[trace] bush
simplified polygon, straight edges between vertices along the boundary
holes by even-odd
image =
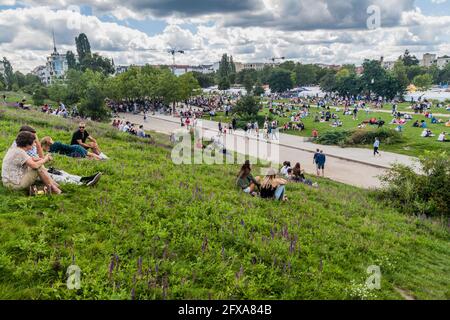
[[[319,136],[320,137],[316,140],[319,144],[328,145],[345,145],[346,140],[352,132],[350,131],[328,131]]]
[[[447,184],[450,180],[450,158],[446,152],[440,153],[435,153],[427,152],[424,156],[420,157],[419,161],[423,171],[422,175],[416,174],[412,168],[402,165],[396,165],[385,174],[381,178],[384,188],[378,192],[380,197],[388,201],[398,207],[405,212],[411,214],[420,215],[425,214],[431,216],[450,216],[450,189]]]
[[[402,142],[402,135],[398,132],[394,130],[384,129],[379,129],[377,130],[367,130],[345,131],[330,131],[323,134],[317,139],[318,143],[326,145],[352,146],[357,145],[369,145],[373,143],[377,137],[386,144],[393,144],[397,143]]]
[[[375,140],[375,138],[379,137],[380,141],[386,144],[393,144],[397,143],[402,142],[402,135],[398,132],[394,130],[386,129],[380,129],[376,130],[369,130],[371,131],[363,130],[358,130],[354,131],[351,135],[346,141],[346,145],[365,145],[372,144]]]

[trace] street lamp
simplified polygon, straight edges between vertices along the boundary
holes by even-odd
[[[174,75],[175,73],[175,58],[176,54],[185,54],[185,51],[184,50],[180,50],[170,49],[169,51],[168,49],[168,54],[169,52],[172,56],[173,60],[172,71]]]

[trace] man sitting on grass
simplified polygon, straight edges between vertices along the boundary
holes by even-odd
[[[108,159],[108,157],[101,152],[99,148],[99,146],[96,140],[85,130],[86,126],[87,125],[83,122],[79,124],[79,130],[78,130],[74,133],[71,141],[71,145],[79,145],[85,149],[87,150],[92,149],[92,152],[97,155],[103,160],[104,159]],[[86,143],[86,139],[91,141],[90,143]]]
[[[67,145],[60,142],[54,142],[52,138],[47,136],[42,139],[41,142],[42,149],[47,152],[54,153],[58,153],[69,157],[78,158],[86,158],[96,160],[103,160],[100,156],[88,151],[79,145]]]

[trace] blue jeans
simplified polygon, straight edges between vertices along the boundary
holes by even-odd
[[[278,186],[275,192],[275,199],[278,200],[283,200],[285,189],[285,185],[282,185]]]

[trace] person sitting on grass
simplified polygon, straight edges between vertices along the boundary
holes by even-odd
[[[285,201],[289,200],[285,196],[285,186],[287,183],[286,179],[277,178],[276,170],[271,168],[268,171],[266,176],[261,184],[261,198],[266,199],[274,199],[280,201]]]
[[[442,132],[439,136],[438,138],[438,142],[450,142],[450,140],[447,140],[446,137],[447,133],[446,132]]]
[[[294,168],[293,170],[293,174],[296,181],[302,182],[302,181],[306,180],[305,176],[304,175],[304,170],[301,169],[301,167],[300,163],[297,163]]]
[[[416,120],[413,125],[413,127],[418,128],[420,127],[419,120]]]
[[[243,192],[249,194],[253,196],[257,196],[257,192],[255,190],[261,186],[259,177],[255,178],[251,175],[251,167],[249,162],[247,161],[242,167],[239,173],[238,178],[236,183],[238,187],[240,187]]]
[[[4,186],[10,189],[18,191],[30,188],[39,178],[45,185],[49,187],[52,192],[56,194],[61,194],[62,192],[59,188],[59,186],[48,174],[43,165],[53,160],[50,155],[46,155],[43,159],[35,160],[26,153],[31,150],[32,150],[35,145],[35,136],[33,133],[24,131],[25,132],[20,132],[15,141],[15,146],[12,146],[7,152],[3,160],[2,169],[2,181]]]
[[[446,127],[450,127],[450,120],[448,120],[445,124]]]
[[[109,159],[106,155],[101,152],[98,144],[95,138],[90,135],[85,129],[86,128],[86,124],[82,122],[79,125],[79,130],[78,130],[73,134],[72,139],[70,144],[73,145],[79,145],[82,147],[87,150],[92,149],[93,153],[99,156],[103,159]],[[91,141],[90,143],[86,143],[86,139]]]
[[[58,153],[69,157],[78,158],[86,158],[96,160],[103,160],[100,156],[88,151],[79,145],[67,145],[60,142],[54,142],[51,137],[47,136],[42,139],[41,142],[42,149],[47,152],[54,153]]]

